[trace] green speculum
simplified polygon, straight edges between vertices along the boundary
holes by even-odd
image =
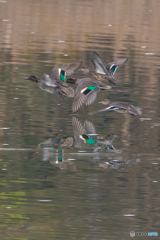
[[[94,86],[88,86],[87,89],[82,93],[85,95],[86,95],[91,91],[97,88]]]
[[[94,144],[95,142],[95,140],[94,140],[90,138],[91,139],[87,139],[86,142],[89,146],[89,144]]]
[[[82,135],[82,136],[85,140],[85,142],[89,145],[90,144],[94,144],[95,142],[96,141],[90,138],[85,134]]]
[[[63,159],[63,151],[62,150],[58,150],[57,154],[57,158],[58,162],[61,162]]]
[[[63,70],[61,70],[60,75],[61,76],[59,76],[62,81],[65,82],[65,71]]]
[[[93,90],[97,88],[94,86],[89,86],[88,85],[87,90]]]

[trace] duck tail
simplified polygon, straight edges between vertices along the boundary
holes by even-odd
[[[67,87],[62,87],[61,89],[61,93],[62,95],[67,97],[72,98],[74,97],[74,89],[71,87],[65,88]]]

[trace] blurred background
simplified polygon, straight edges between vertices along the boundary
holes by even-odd
[[[58,1],[52,0],[9,0],[0,2],[0,179],[0,210],[0,238],[9,240],[17,239],[22,240],[37,239],[81,239],[86,240],[113,239],[122,238],[127,240],[130,236],[130,231],[141,232],[158,232],[160,223],[159,217],[160,159],[159,155],[160,147],[160,113],[159,109],[160,101],[159,95],[160,89],[159,78],[160,40],[160,16],[159,12],[160,1],[156,0],[111,0],[95,0],[91,1],[75,0]],[[36,83],[23,80],[30,75],[35,75],[43,79],[42,73],[51,74],[52,68],[60,64],[76,61],[82,61],[84,65],[93,69],[91,61],[93,51],[97,51],[105,64],[126,57],[130,60],[116,72],[115,76],[122,81],[120,85],[112,86],[111,90],[100,92],[94,104],[89,107],[81,109],[76,116],[72,116],[72,99],[61,100],[56,96],[41,90]],[[115,112],[104,112],[91,116],[87,114],[105,107],[97,102],[105,98],[115,101],[123,101],[139,106],[144,114],[135,117]],[[80,138],[84,133],[92,141],[92,145]],[[74,76],[80,78],[87,76],[77,71]]]

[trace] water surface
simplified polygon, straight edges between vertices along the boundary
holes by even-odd
[[[160,87],[159,82],[160,36],[159,29],[160,17],[159,12],[160,2],[156,0],[128,1],[123,0],[105,1],[101,0],[95,1],[53,1],[49,0],[43,1],[10,0],[0,2],[0,85],[0,184],[1,188],[0,195],[0,233],[1,239],[36,239],[83,239],[87,240],[112,239],[130,239],[130,231],[141,232],[158,232],[160,223],[159,217],[160,159],[159,155],[160,143],[159,129],[160,125],[159,97]],[[108,91],[101,91],[93,105],[82,109],[73,117],[71,113],[72,105],[72,99],[61,100],[57,97],[41,90],[35,83],[22,80],[32,74],[42,77],[43,72],[50,74],[53,66],[74,61],[83,61],[83,64],[92,68],[91,58],[93,50],[97,52],[102,58],[105,63],[126,57],[130,60],[122,67],[118,69],[115,76],[121,80],[121,84]],[[87,113],[103,108],[98,102],[107,97],[112,100],[129,102],[142,108],[143,115],[134,117],[115,112],[101,113],[91,116]],[[86,76],[78,72],[74,75],[79,78]],[[88,136],[88,140],[84,138],[84,133]]]

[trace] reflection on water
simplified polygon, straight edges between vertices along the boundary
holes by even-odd
[[[128,159],[125,159],[123,155],[123,151],[114,149],[113,142],[116,136],[116,135],[107,136],[107,137],[97,134],[94,126],[92,122],[85,120],[83,126],[77,118],[73,116],[72,119],[72,125],[74,138],[72,137],[65,137],[59,136],[53,139],[49,139],[46,141],[39,144],[37,148],[43,149],[43,154],[42,161],[48,161],[52,164],[61,168],[62,169],[67,169],[71,171],[77,171],[76,163],[72,161],[74,161],[77,156],[79,157],[83,156],[97,165],[104,168],[104,169],[111,168],[115,169],[120,168],[125,168],[140,161],[141,160],[134,155]],[[74,147],[78,152],[72,152]],[[29,155],[31,159],[33,156],[31,152]],[[76,157],[74,158],[69,158],[70,155]],[[65,149],[69,149],[71,150],[66,152]],[[83,151],[79,151],[79,150],[83,149]]]
[[[98,1],[53,1],[49,0],[43,1],[9,0],[0,2],[0,47],[0,151],[0,206],[1,210],[0,219],[0,239],[94,239],[130,239],[129,231],[142,232],[158,232],[160,223],[159,218],[159,205],[160,161],[159,152],[160,148],[159,131],[160,124],[159,103],[159,57],[160,53],[159,28],[160,17],[159,13],[160,1],[126,1],[122,0],[106,1],[102,0]],[[110,91],[100,91],[94,104],[79,111],[77,115],[72,116],[72,99],[66,98],[62,100],[42,90],[35,84],[22,80],[32,74],[39,76],[45,72],[50,73],[53,67],[63,63],[69,63],[75,61],[82,61],[83,65],[93,69],[91,61],[93,51],[97,51],[105,63],[128,57],[128,62],[115,73],[115,77],[121,81],[120,85],[113,86]],[[125,102],[142,108],[142,116],[134,116],[112,112],[103,112],[99,114],[91,115],[87,113],[99,110],[100,106],[99,102],[106,98],[112,101]],[[87,75],[78,71],[73,77],[82,78]]]

